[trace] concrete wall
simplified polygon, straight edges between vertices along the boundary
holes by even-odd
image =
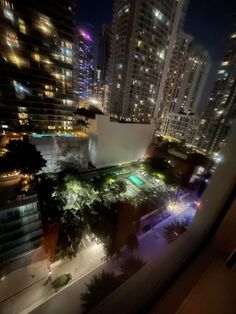
[[[47,162],[47,166],[42,170],[45,172],[54,172],[59,171],[62,167],[66,165],[70,166],[72,165],[78,168],[82,169],[87,168],[88,164],[89,155],[88,154],[88,143],[89,145],[88,137],[81,137],[73,136],[69,137],[59,136],[35,136],[30,138],[30,142],[36,146],[37,150],[41,152],[42,156]]]
[[[122,123],[111,121],[108,116],[100,115],[96,115],[96,119],[91,121],[89,131],[90,135],[89,150],[90,160],[95,167],[102,167],[135,161],[143,158],[150,143],[151,143],[154,131],[154,121],[149,124],[142,124]]]

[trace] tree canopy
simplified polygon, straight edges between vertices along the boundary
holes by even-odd
[[[101,274],[93,276],[90,282],[87,286],[87,291],[81,294],[82,305],[84,310],[85,311],[82,312],[87,313],[94,307],[100,303],[104,298],[118,287],[121,283],[121,282],[120,278],[113,273],[105,272],[103,271]]]
[[[1,158],[0,163],[1,167],[0,171],[3,172],[12,171],[17,170],[24,174],[34,174],[41,170],[46,164],[46,161],[42,157],[40,152],[36,148],[33,144],[20,140],[10,140],[6,147],[7,153]]]

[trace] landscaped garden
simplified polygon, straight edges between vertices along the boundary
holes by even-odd
[[[166,175],[151,168],[148,163],[135,163],[133,164],[101,170],[92,171],[82,174],[78,173],[66,172],[61,173],[48,177],[43,175],[39,178],[37,187],[40,201],[42,216],[45,226],[52,223],[58,224],[57,244],[50,254],[52,260],[60,258],[71,258],[75,256],[80,248],[82,240],[85,235],[91,235],[103,244],[107,259],[120,252],[121,248],[125,246],[132,251],[138,247],[138,240],[136,235],[139,231],[141,217],[157,209],[165,210],[167,202],[172,198],[176,196],[176,188],[173,184],[165,185]]]

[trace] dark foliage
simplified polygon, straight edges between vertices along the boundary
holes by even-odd
[[[188,228],[189,224],[190,224],[191,220],[189,217],[185,217],[183,220],[179,221],[177,221],[177,220],[171,223],[164,228],[164,234],[169,243],[173,241],[183,234]]]
[[[67,258],[71,258],[75,257],[78,251],[78,248],[82,238],[84,228],[84,224],[80,218],[77,214],[75,209],[71,209],[69,210],[65,210],[61,218],[59,233],[57,249],[58,249],[58,253],[59,257],[63,259]]]
[[[43,221],[47,223],[50,222],[59,222],[62,214],[62,210],[65,203],[65,202],[62,198],[58,198],[54,195],[56,187],[55,179],[54,179],[49,176],[42,174],[37,177],[36,188],[38,194],[40,206],[41,214]]]
[[[81,294],[82,305],[84,314],[89,312],[89,311],[97,305],[108,295],[118,287],[121,283],[121,281],[119,277],[117,277],[114,273],[104,272],[104,270],[101,274],[93,276],[90,282],[87,286],[87,291]]]
[[[79,118],[75,120],[74,125],[74,129],[79,131],[83,131],[87,129],[89,127],[89,123],[87,119],[85,119]]]
[[[10,140],[6,147],[7,152],[1,159],[1,172],[8,171],[12,171],[17,170],[25,174],[35,174],[40,170],[46,165],[46,161],[42,157],[40,152],[36,150],[36,147],[32,144],[24,141],[18,140]]]
[[[122,272],[122,277],[124,281],[133,275],[142,268],[145,264],[145,262],[138,256],[130,256],[120,263],[120,267]]]

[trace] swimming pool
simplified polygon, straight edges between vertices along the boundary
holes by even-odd
[[[130,175],[128,178],[131,182],[138,186],[140,186],[144,185],[144,183],[141,179],[134,175]]]

